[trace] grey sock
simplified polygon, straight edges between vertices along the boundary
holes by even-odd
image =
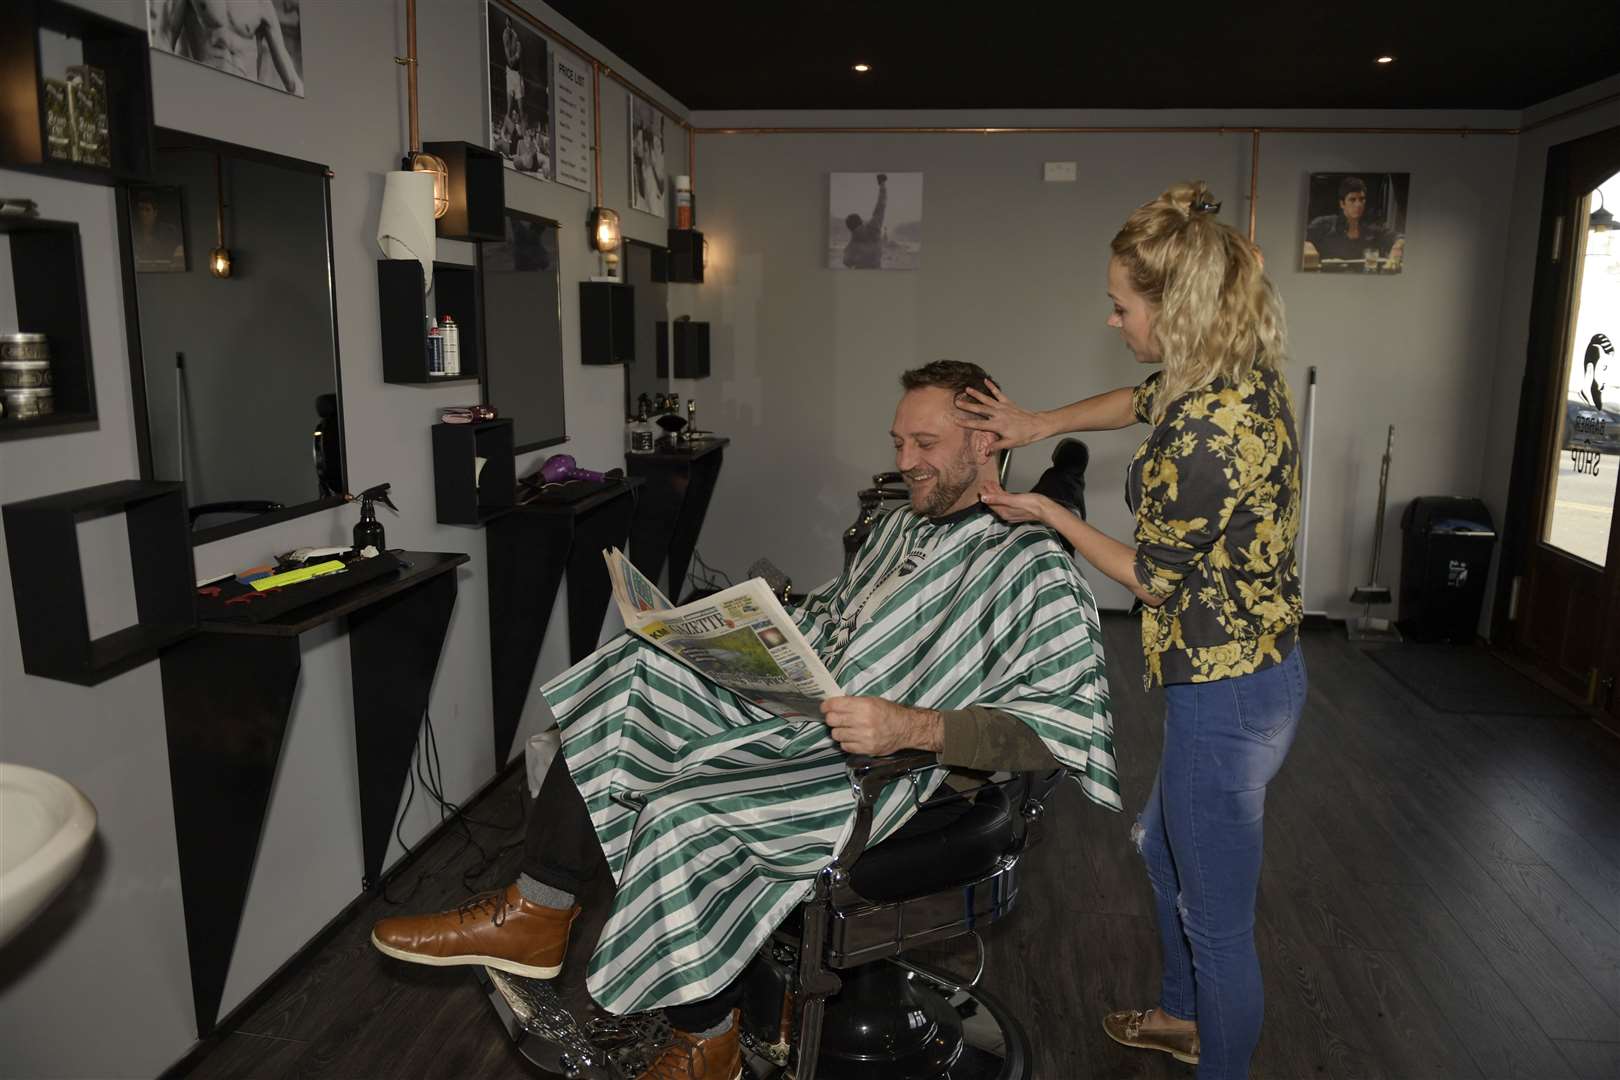
[[[731,1030],[733,1023],[733,1014],[728,1011],[724,1018],[714,1026],[704,1031],[692,1033],[698,1037],[706,1039],[717,1037]]]
[[[530,903],[551,908],[567,909],[574,906],[575,898],[574,894],[548,885],[526,874],[520,874],[516,884],[521,896]]]

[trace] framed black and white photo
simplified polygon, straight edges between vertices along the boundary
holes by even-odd
[[[488,56],[488,116],[490,131],[490,147],[501,154],[508,167],[526,175],[552,180],[552,66],[548,43],[518,12],[495,0],[485,0],[486,47]]]
[[[918,270],[922,244],[922,215],[923,173],[830,173],[827,264],[830,269]]]
[[[628,94],[629,116],[630,205],[632,209],[662,217],[667,214],[667,193],[669,182],[665,156],[665,116],[650,103],[633,94]]]
[[[183,273],[189,269],[184,214],[183,189],[178,186],[132,186],[129,190],[130,228],[135,270],[142,273]]]
[[[150,47],[295,96],[304,97],[301,0],[146,0],[148,29]]]
[[[1410,173],[1335,172],[1310,174],[1301,270],[1312,272],[1400,274],[1405,258]]]

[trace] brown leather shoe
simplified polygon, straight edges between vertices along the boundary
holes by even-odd
[[[733,1010],[731,1028],[720,1035],[706,1039],[678,1030],[674,1031],[675,1040],[637,1080],[741,1080],[742,1070],[739,1036],[740,1019],[738,1010]]]
[[[561,972],[571,925],[582,909],[577,905],[568,910],[541,906],[524,900],[515,883],[509,887],[476,896],[454,909],[429,915],[386,918],[376,923],[370,940],[382,954],[407,962],[432,966],[482,965],[528,978],[551,979]]]
[[[1200,1047],[1196,1028],[1186,1030],[1169,1026],[1163,1013],[1156,1008],[1148,1011],[1127,1010],[1112,1012],[1106,1015],[1103,1024],[1106,1034],[1115,1041],[1127,1046],[1157,1050],[1170,1053],[1176,1060],[1191,1064],[1198,1064]]]

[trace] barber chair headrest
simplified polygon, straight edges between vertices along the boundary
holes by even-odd
[[[1052,465],[1044,472],[1031,490],[1073,508],[1083,520],[1086,516],[1084,499],[1085,485],[1085,474],[1089,461],[1089,449],[1085,443],[1076,439],[1063,439],[1052,453]]]

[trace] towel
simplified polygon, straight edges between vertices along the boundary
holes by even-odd
[[[392,259],[416,259],[422,264],[424,278],[424,293],[431,289],[433,282],[433,263],[436,253],[433,189],[434,179],[431,173],[408,171],[393,171],[386,174],[377,237],[378,244],[385,257]]]

